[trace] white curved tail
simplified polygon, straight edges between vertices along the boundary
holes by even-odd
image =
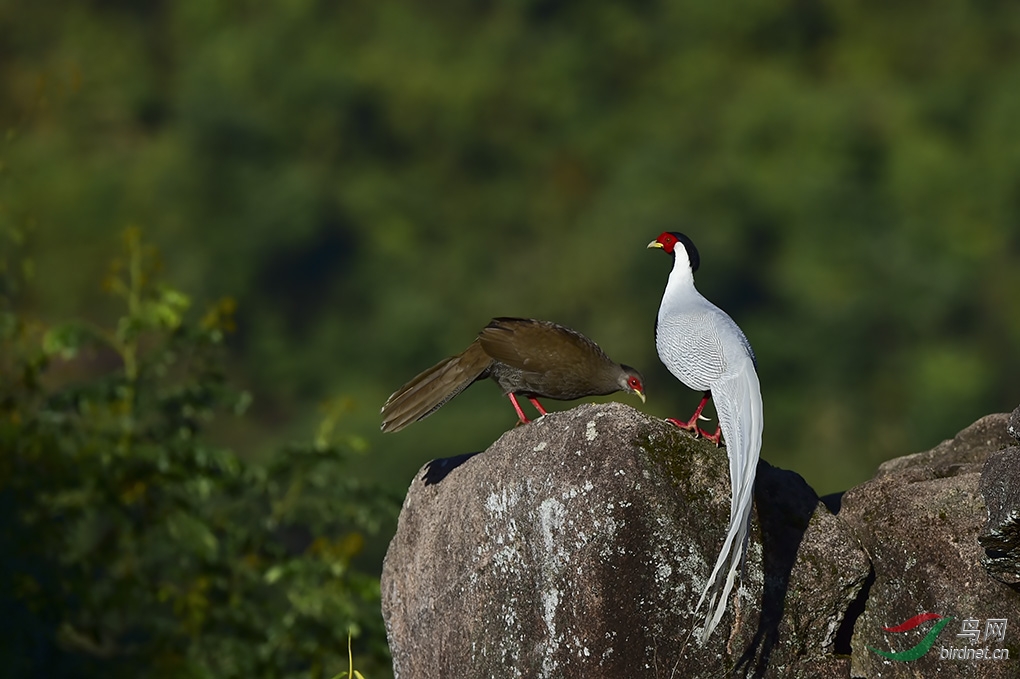
[[[755,475],[761,447],[763,423],[763,409],[759,383],[752,360],[749,356],[736,370],[718,381],[711,389],[728,455],[731,481],[731,506],[729,526],[721,551],[696,607],[696,613],[707,600],[709,605],[701,638],[703,644],[718,625],[724,613],[737,573],[746,555],[746,546],[748,542]],[[725,581],[720,584],[718,580],[723,567],[728,561],[729,567]]]

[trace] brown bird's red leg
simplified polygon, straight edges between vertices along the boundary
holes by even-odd
[[[539,412],[542,415],[547,415],[547,412],[538,400],[534,397],[529,397],[529,400]]]
[[[697,437],[703,435],[707,435],[697,424],[703,410],[711,395],[711,391],[705,391],[702,400],[692,416],[687,422],[683,422],[674,418],[666,418],[666,421],[671,423],[686,431],[693,433]],[[718,443],[718,438],[714,438],[715,442]]]
[[[519,424],[525,424],[529,422],[528,418],[526,417],[515,396],[513,393],[509,393],[508,395],[515,410],[519,418]]]

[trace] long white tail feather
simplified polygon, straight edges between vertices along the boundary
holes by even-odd
[[[728,454],[731,480],[731,495],[730,520],[726,536],[714,567],[696,607],[696,613],[708,599],[709,604],[701,639],[703,644],[718,625],[725,611],[736,577],[746,555],[745,547],[749,533],[755,474],[760,453],[763,417],[759,382],[752,362],[749,357],[745,364],[741,365],[727,378],[713,385],[712,392]],[[720,585],[718,579],[723,567],[728,561],[729,567],[725,581]]]

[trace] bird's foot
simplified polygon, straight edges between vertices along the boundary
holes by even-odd
[[[703,420],[708,421],[708,418],[701,414],[710,397],[710,391],[705,391],[702,399],[690,419],[685,422],[672,418],[666,418],[666,421],[671,423],[686,431],[690,432],[697,438],[705,436],[713,440],[718,444],[719,433],[717,432],[714,439],[698,426],[698,421]]]
[[[672,424],[685,431],[694,434],[695,438],[698,438],[702,432],[696,424],[679,420],[675,418],[665,418],[665,421]]]

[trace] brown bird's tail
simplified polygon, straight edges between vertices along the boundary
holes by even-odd
[[[444,360],[421,373],[390,396],[381,409],[383,420],[381,427],[382,432],[394,432],[429,416],[477,380],[485,377],[492,361],[476,340],[462,353]]]

